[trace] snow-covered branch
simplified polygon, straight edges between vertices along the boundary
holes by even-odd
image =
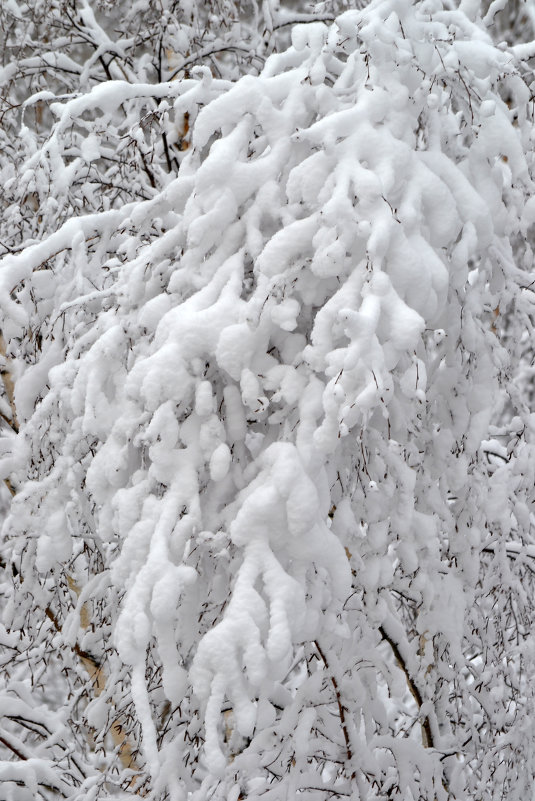
[[[7,51],[18,54],[1,71],[0,175],[4,186],[0,268],[0,476],[7,486],[3,504],[0,650],[0,773],[15,801],[59,795],[72,801],[140,796],[172,801],[375,799],[525,801],[535,776],[530,677],[534,667],[529,638],[534,602],[533,316],[533,221],[532,88],[526,72],[526,46],[495,45],[489,34],[503,7],[494,2],[483,18],[478,2],[452,8],[436,0],[374,0],[363,8],[321,3],[315,14],[300,3],[112,3],[77,0],[33,9],[14,1],[0,11]]]

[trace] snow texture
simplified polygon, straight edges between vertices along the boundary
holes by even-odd
[[[34,668],[50,648],[57,680],[40,702],[79,692],[71,715],[59,720],[55,743],[29,701],[22,717],[39,728],[30,748],[14,732],[25,681],[9,674],[0,686],[0,726],[13,746],[0,771],[10,797],[120,798],[137,794],[176,800],[382,798],[435,801],[529,797],[535,772],[532,728],[534,651],[528,636],[532,609],[533,418],[526,386],[532,378],[514,316],[532,331],[530,227],[534,223],[530,94],[518,65],[532,45],[495,47],[473,1],[452,8],[437,1],[373,0],[367,7],[293,27],[288,47],[270,55],[259,74],[214,78],[206,65],[190,75],[178,57],[180,80],[121,77],[112,56],[108,79],[50,103],[50,136],[18,165],[21,199],[35,193],[49,229],[12,248],[0,261],[0,301],[4,372],[14,380],[13,397],[4,380],[0,472],[14,492],[3,531],[14,580],[1,585],[6,598],[0,642],[12,649],[14,632],[27,639]],[[109,153],[107,124],[121,132],[120,113],[132,121],[124,137],[145,165],[128,201],[94,209],[89,175]],[[80,25],[94,32],[95,49],[80,81],[101,56],[125,53],[100,26],[94,5],[79,3]],[[154,125],[176,143],[178,174],[148,165]],[[74,725],[81,755],[70,761],[68,725]],[[25,110],[53,98],[38,91],[25,100]],[[54,187],[53,203],[44,206],[45,183]],[[84,213],[72,201],[77,192],[88,199]]]

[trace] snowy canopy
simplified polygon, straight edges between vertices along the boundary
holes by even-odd
[[[0,642],[26,658],[8,668],[0,688],[0,743],[17,743],[0,763],[0,776],[16,801],[32,797],[82,799],[144,795],[156,799],[414,799],[527,799],[535,773],[532,727],[533,500],[534,468],[526,336],[532,320],[532,96],[519,50],[494,44],[474,1],[449,9],[437,1],[375,0],[364,9],[292,27],[290,47],[270,55],[260,73],[217,78],[206,64],[177,79],[153,83],[114,74],[75,96],[32,96],[24,104],[47,103],[51,132],[18,167],[8,186],[24,202],[36,201],[43,231],[10,248],[0,261],[0,298],[4,387],[0,472],[14,494],[3,529],[4,608]],[[94,179],[110,154],[111,128],[120,140],[151,150],[156,164],[131,174],[139,195],[104,202]],[[36,720],[26,743],[16,728],[19,704]],[[177,170],[165,171],[162,131],[175,146]],[[54,709],[56,740],[39,728]]]

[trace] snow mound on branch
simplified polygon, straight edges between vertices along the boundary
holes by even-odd
[[[101,282],[100,306],[86,330],[79,307],[59,306],[69,337],[64,364],[51,349],[48,376],[29,368],[21,384],[25,422],[19,451],[1,460],[5,474],[17,473],[24,488],[15,501],[10,525],[19,533],[46,531],[46,547],[37,548],[37,571],[84,556],[84,537],[105,553],[120,613],[113,613],[113,641],[121,660],[131,668],[130,691],[143,734],[143,752],[154,782],[167,782],[170,763],[157,734],[157,706],[167,700],[191,721],[198,712],[204,739],[203,771],[227,781],[237,764],[262,774],[266,753],[282,772],[298,758],[304,788],[310,760],[305,746],[317,721],[329,742],[341,740],[319,708],[325,687],[340,689],[335,675],[342,654],[379,662],[388,675],[377,639],[383,629],[427,688],[435,674],[431,638],[447,649],[449,665],[466,670],[463,635],[456,636],[444,612],[456,594],[454,628],[462,627],[471,589],[453,575],[455,559],[440,560],[444,530],[455,541],[449,492],[462,490],[486,430],[506,357],[491,331],[482,327],[482,297],[489,309],[513,260],[508,238],[523,200],[528,169],[507,110],[494,88],[501,76],[514,73],[508,58],[461,11],[442,9],[438,4],[377,0],[361,12],[346,12],[331,27],[319,23],[295,29],[287,52],[270,58],[259,77],[245,77],[233,85],[211,82],[208,72],[175,99],[175,107],[192,118],[191,152],[183,159],[179,176],[151,200],[125,210],[70,222],[51,241],[5,259],[1,280],[4,289],[32,280],[32,271],[76,230],[70,260],[97,274],[110,253],[122,257]],[[350,693],[353,717],[342,763],[356,754],[382,782],[396,769],[400,784],[416,794],[413,775],[421,775],[427,798],[445,798],[440,746],[454,754],[452,733],[436,734],[436,747],[411,749],[409,772],[403,769],[408,753],[390,734],[375,736],[358,728],[362,709],[371,730],[391,731],[374,676],[364,691],[355,669]],[[389,593],[395,573],[418,611],[421,649],[406,641]],[[32,481],[23,475],[24,449],[35,449],[47,429],[56,455],[45,474]],[[73,546],[41,524],[59,505]],[[0,301],[14,331],[25,322],[7,291]],[[123,86],[91,92],[94,103],[118,102]],[[340,748],[327,768],[318,757],[313,783],[338,770]],[[296,747],[272,744],[275,718]],[[96,251],[83,250],[96,231],[106,244]],[[467,576],[472,564],[466,548],[456,555]],[[82,112],[88,100],[57,111],[62,126],[69,109]],[[402,705],[399,677],[384,679]],[[232,712],[233,730],[225,733],[221,713]],[[181,733],[170,734],[173,747],[184,749]],[[156,692],[145,675],[162,677]],[[86,158],[95,157],[95,142],[87,143]],[[149,221],[158,221],[160,234],[149,233]],[[295,721],[288,698],[296,698]]]

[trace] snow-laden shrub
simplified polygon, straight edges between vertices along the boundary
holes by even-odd
[[[7,705],[33,697],[54,710],[60,735],[52,743],[38,722],[21,734],[18,715],[0,710],[14,758],[0,764],[0,774],[16,800],[52,792],[75,799],[137,794],[170,799],[458,799],[526,798],[533,781],[530,617],[533,611],[531,514],[534,472],[525,358],[516,320],[532,328],[531,252],[525,240],[533,220],[529,91],[511,50],[495,47],[479,19],[477,2],[449,10],[436,1],[377,0],[361,11],[347,11],[331,26],[318,22],[293,28],[291,47],[270,57],[260,75],[219,81],[204,67],[186,79],[157,85],[108,80],[77,97],[56,100],[51,137],[29,159],[24,177],[49,171],[52,191],[76,193],[66,161],[65,139],[78,129],[80,160],[100,159],[103,132],[83,124],[85,114],[110,119],[134,98],[151,97],[155,121],[188,119],[190,127],[177,178],[162,179],[149,198],[70,217],[55,230],[0,261],[6,428],[0,468],[14,495],[4,532],[6,610],[1,634],[11,657],[3,691]]]

